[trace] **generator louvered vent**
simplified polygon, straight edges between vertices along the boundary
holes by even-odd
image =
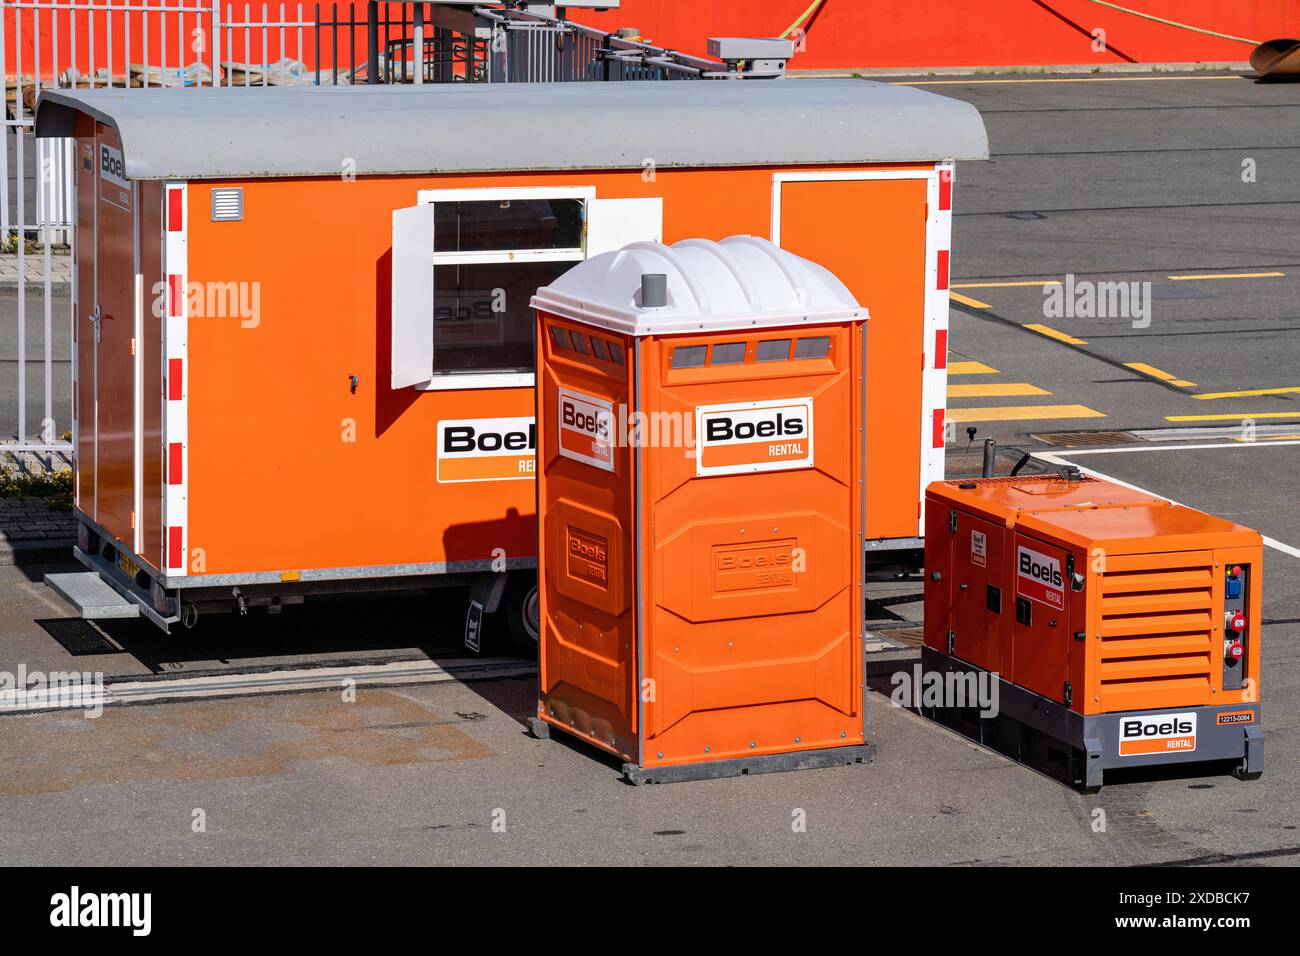
[[[1103,711],[1128,710],[1210,703],[1212,650],[1213,568],[1211,558],[1192,553],[1162,555],[1111,556],[1101,577],[1099,684]]]
[[[224,221],[241,221],[244,217],[243,188],[214,188],[211,192],[211,221],[217,222]]]

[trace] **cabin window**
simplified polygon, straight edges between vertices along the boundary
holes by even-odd
[[[419,205],[393,212],[391,386],[444,389],[532,386],[534,365],[534,318],[530,303],[535,290],[554,281],[579,261],[637,240],[661,238],[662,202],[658,198],[596,199],[593,186],[420,190]],[[569,343],[574,350],[590,351],[586,338]]]
[[[483,200],[434,202],[433,375],[532,373],[534,365],[531,297],[538,288],[549,284],[583,258],[584,201],[576,198],[533,199],[506,198]]]

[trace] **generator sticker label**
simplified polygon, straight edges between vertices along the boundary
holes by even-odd
[[[1220,726],[1253,723],[1255,716],[1253,711],[1237,711],[1235,712],[1223,712],[1216,714],[1216,724]]]
[[[986,543],[986,536],[983,532],[972,530],[971,535],[971,563],[980,567],[986,567],[987,556]]]
[[[696,407],[697,476],[740,474],[765,471],[808,468],[813,467],[813,400],[802,398],[701,406]]]
[[[1176,752],[1193,752],[1196,748],[1196,736],[1197,716],[1195,712],[1127,716],[1119,719],[1118,753],[1122,756],[1135,756]]]
[[[510,480],[532,480],[536,473],[536,423],[532,417],[504,417],[439,421],[437,433],[436,478],[439,483],[476,482]]]
[[[563,456],[610,472],[614,472],[614,412],[612,403],[607,400],[561,387],[558,392],[559,453]]]
[[[1059,560],[1021,545],[1017,549],[1017,593],[1056,609],[1064,609],[1064,582]]]
[[[99,150],[99,162],[100,194],[102,199],[124,209],[130,210],[130,182],[126,179],[123,155],[121,150],[100,143]]]

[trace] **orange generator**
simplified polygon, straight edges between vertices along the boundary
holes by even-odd
[[[862,630],[864,372],[866,312],[832,273],[758,238],[739,236],[720,241],[642,242],[580,264],[533,297],[538,316],[539,567],[542,633],[539,710],[531,728],[541,737],[557,726],[617,756],[630,782],[652,783],[866,761],[874,748],[866,743]]]
[[[1072,471],[1065,475],[939,481],[928,488],[923,687],[934,691],[921,710],[1085,790],[1100,788],[1107,770],[1171,763],[1234,761],[1240,777],[1260,774],[1263,756],[1259,693],[1262,537],[1255,531],[1148,494]],[[969,699],[983,682],[982,700]]]
[[[948,272],[954,160],[987,157],[985,129],[974,107],[921,90],[858,80],[456,84],[320,88],[46,91],[38,102],[35,135],[76,139],[76,221],[73,282],[75,503],[82,529],[79,558],[135,612],[168,629],[212,610],[278,607],[318,591],[469,585],[466,641],[475,647],[486,614],[509,607],[509,630],[536,649],[533,293],[585,260],[635,241],[753,234],[830,267],[874,314],[866,400],[880,412],[862,463],[868,500],[865,548],[879,562],[918,567],[923,489],[943,474]]]

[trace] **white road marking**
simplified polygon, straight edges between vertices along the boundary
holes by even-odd
[[[1295,548],[1278,541],[1268,536],[1262,536],[1265,545],[1296,558],[1300,558],[1300,549]]]
[[[1216,444],[1218,445],[1178,446],[1160,446],[1151,448],[1091,449],[1078,452],[1046,453],[1037,454],[1033,456],[1054,465],[1076,465],[1083,472],[1112,482],[1143,494],[1166,499],[1176,504],[1184,504],[1166,496],[1065,459],[1083,454],[1096,454],[1120,452],[1159,451],[1180,449],[1184,450],[1212,448],[1234,448],[1255,447],[1250,444]],[[1300,550],[1261,533],[1262,540],[1265,545],[1289,556],[1300,558]],[[1273,447],[1286,444],[1300,444],[1300,441],[1267,443]]]
[[[402,661],[383,664],[309,668],[258,673],[209,675],[202,677],[146,680],[120,679],[98,685],[59,687],[29,691],[13,689],[0,692],[0,713],[27,713],[46,710],[91,709],[98,707],[171,700],[237,696],[342,688],[344,680],[352,680],[357,686],[376,685],[424,684],[451,681],[467,681],[531,675],[537,672],[537,663],[520,658],[480,659],[466,658],[436,663],[432,661]]]
[[[1278,447],[1300,444],[1300,440],[1290,440],[1192,444],[1152,446],[1131,446],[1112,448],[1099,448],[1065,452],[1036,454],[1033,456],[1047,460],[1056,454],[1067,454],[1071,456],[1179,450],[1227,449]]]

